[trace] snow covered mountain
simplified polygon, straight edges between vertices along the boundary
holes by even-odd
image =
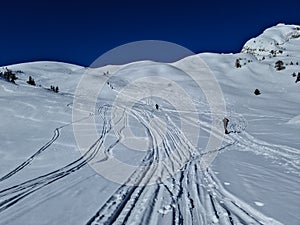
[[[239,54],[221,54],[205,53],[188,57],[173,63],[163,63],[148,61],[135,62],[125,65],[110,65],[95,69],[57,62],[34,62],[7,66],[1,69],[0,84],[0,224],[10,225],[27,224],[33,225],[50,224],[287,224],[300,224],[300,81],[300,26],[279,24],[264,31],[260,36],[250,39]],[[202,76],[204,68],[197,64],[199,56],[214,75],[222,92],[226,111],[216,116],[217,130],[214,129],[214,113],[209,101],[218,106],[214,99],[218,94],[210,80]],[[211,136],[222,143],[219,147],[206,151]],[[230,134],[224,136],[223,117],[229,118],[228,130]],[[200,75],[196,81],[187,76],[186,70]],[[91,78],[85,87],[78,86],[84,76]],[[201,166],[205,159],[212,159],[208,167]],[[99,93],[93,92],[99,84],[104,84]],[[29,75],[34,79],[35,85],[28,84]],[[12,73],[19,77],[13,84]],[[203,88],[199,88],[197,80]]]

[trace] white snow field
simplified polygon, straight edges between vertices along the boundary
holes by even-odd
[[[300,26],[279,24],[268,29],[259,36],[248,41],[244,46],[241,53],[233,54],[205,53],[188,57],[173,63],[163,63],[148,61],[135,62],[127,65],[109,66],[91,69],[59,62],[34,62],[8,66],[17,76],[16,84],[0,79],[0,225],[87,224],[188,224],[230,224],[277,224],[300,225],[300,84],[291,74],[300,72]],[[229,119],[228,134],[223,137],[222,118],[219,114],[218,131],[212,128],[213,115],[205,92],[178,67],[201,72],[195,63],[197,56],[201,58],[213,72],[222,90],[226,106],[225,116]],[[78,90],[77,86],[83,74],[91,78],[91,87],[104,83],[93,110],[85,105],[93,105],[93,100],[86,98],[89,88]],[[223,143],[216,149],[206,150],[211,134]],[[217,155],[208,167],[201,167],[203,160]],[[276,70],[275,63],[279,60],[283,61],[284,70]],[[35,79],[36,87],[26,83],[30,75]],[[60,87],[58,94],[48,89],[51,85]],[[85,152],[81,151],[78,137],[84,140]],[[74,104],[80,111],[80,116],[74,116]],[[211,84],[200,78],[203,85],[209,89]],[[90,122],[95,122],[96,134],[91,129]],[[260,89],[261,95],[254,95],[254,89]],[[178,93],[183,88],[188,97]],[[235,67],[237,58],[241,67]],[[74,133],[78,124],[80,133]],[[146,76],[148,80],[137,80]],[[191,140],[198,138],[194,145]],[[78,101],[74,100],[75,92]]]

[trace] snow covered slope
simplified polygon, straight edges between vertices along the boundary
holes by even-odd
[[[300,224],[300,103],[300,82],[295,82],[300,71],[300,26],[279,24],[266,30],[263,34],[248,41],[239,54],[217,54],[207,53],[191,56],[171,64],[145,61],[93,69],[57,62],[36,62],[7,66],[20,78],[13,84],[0,77],[0,224],[12,225],[25,224],[223,224]],[[203,68],[196,64],[198,56],[206,63],[215,76],[222,90],[226,105],[226,116],[229,120],[228,129],[230,133],[222,139],[224,129],[216,130],[212,129],[213,114],[209,104],[209,98],[186,73],[178,68],[199,72],[199,79],[208,90],[211,86],[210,81],[201,76]],[[211,133],[223,142],[220,147],[209,152],[205,151]],[[92,104],[93,88],[99,84],[104,84],[92,110],[88,106]],[[201,167],[202,160],[217,152],[217,156],[208,168]],[[80,89],[77,85],[84,75],[90,78],[89,86]],[[85,153],[81,152],[78,137],[84,139]],[[35,80],[36,86],[27,85],[29,75]],[[278,70],[274,64],[282,60],[284,69]],[[95,122],[98,134],[94,134],[90,122]],[[59,86],[59,93],[50,90],[50,86]],[[80,117],[74,116],[74,107],[81,112]],[[260,90],[260,95],[254,95],[255,88]],[[80,134],[76,133],[76,126],[80,126]],[[222,116],[218,119],[222,129]],[[183,90],[187,95],[177,93]]]
[[[250,39],[243,47],[242,52],[249,53],[255,55],[259,60],[264,56],[270,58],[275,56],[290,57],[299,57],[299,53],[300,45],[299,47],[300,30],[299,26],[279,24],[277,26],[266,29],[262,34],[255,38]]]

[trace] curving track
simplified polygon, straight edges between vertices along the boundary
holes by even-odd
[[[226,191],[210,169],[201,172],[200,161],[203,154],[199,154],[190,144],[168,116],[169,122],[167,131],[163,132],[157,128],[149,126],[152,114],[141,109],[137,108],[131,110],[131,115],[133,114],[144,126],[151,138],[151,152],[145,157],[149,158],[132,175],[99,209],[87,222],[86,225],[107,224],[170,224],[175,225],[186,224],[280,224],[280,223],[262,214]],[[237,144],[237,140],[233,137],[226,146],[214,151],[221,151],[233,145]],[[163,141],[157,146],[158,136]],[[132,179],[136,185],[132,186]]]
[[[194,148],[165,111],[157,115],[163,120],[168,122],[165,130],[158,126],[152,126],[153,112],[142,105],[138,105],[130,110],[123,108],[124,113],[122,117],[133,117],[142,124],[149,138],[149,148],[140,164],[127,180],[110,196],[106,202],[99,202],[99,210],[86,221],[86,225],[107,224],[169,224],[173,225],[190,224],[280,224],[279,222],[267,217],[233,195],[226,191],[210,169],[202,171],[200,165],[201,156],[210,152],[201,153]],[[123,138],[122,134],[124,129],[128,124],[126,119],[123,126],[118,127],[119,138],[110,145],[105,145],[107,136],[112,133],[111,112],[111,106],[105,105],[99,109],[103,124],[98,138],[85,154],[71,163],[59,169],[0,191],[0,214],[41,189],[79,170],[97,157],[102,156],[98,164],[113,157],[113,152]],[[7,179],[26,167],[39,155],[43,153],[59,136],[60,127],[55,129],[54,135],[46,144],[14,170],[2,177],[0,181]],[[222,151],[234,145],[248,145],[252,142],[253,148],[262,145],[248,135],[244,136],[233,134],[227,140],[226,145],[214,151]],[[271,153],[274,146],[269,146],[265,143],[263,148]],[[204,123],[203,129],[209,129]],[[291,148],[285,151],[293,151]],[[291,166],[299,167],[291,163]]]

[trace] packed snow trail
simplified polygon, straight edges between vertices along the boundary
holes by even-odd
[[[291,172],[297,174],[299,177],[300,173],[300,162],[299,157],[300,159],[300,153],[299,149],[297,149],[287,146],[267,143],[267,142],[259,140],[260,139],[255,138],[248,133],[246,132],[245,132],[240,135],[234,135],[233,138],[235,139],[240,150],[251,151],[258,155],[262,155],[262,156],[271,158],[272,159],[276,159],[276,163],[283,166],[284,167]]]
[[[54,134],[52,138],[36,152],[25,161],[13,170],[11,171],[7,174],[0,178],[0,182],[5,180],[12,176],[27,166],[39,155],[43,152],[55,142],[58,138],[60,134],[59,130],[63,127],[59,127],[61,128],[57,128],[54,130]]]
[[[168,124],[166,131],[158,126],[153,126],[150,122],[153,118],[152,111],[148,110],[146,105],[141,104],[129,110],[121,107],[124,111],[123,117],[133,116],[143,125],[149,137],[150,143],[148,151],[141,163],[125,183],[118,188],[115,192],[85,224],[170,224],[174,225],[185,224],[279,224],[275,221],[263,215],[242,201],[227,192],[210,170],[202,171],[200,167],[201,156],[210,152],[200,153],[195,150],[184,136],[177,126],[165,112],[159,114]],[[112,152],[119,142],[121,137],[108,147],[105,147],[106,138],[113,128],[108,115],[112,108],[107,105],[98,110],[103,119],[102,131],[99,137],[83,156],[62,168],[0,191],[0,214],[37,191],[77,171],[90,162],[100,154],[103,161],[113,157]],[[222,151],[237,143],[228,141],[226,145],[215,151]],[[54,142],[58,138],[59,132],[44,147]],[[127,124],[118,127],[120,135]],[[26,160],[22,165],[28,165],[30,161]],[[43,150],[37,153],[41,154]]]
[[[52,183],[61,179],[67,176],[72,173],[77,171],[83,167],[97,155],[104,141],[104,138],[111,128],[109,120],[105,120],[103,124],[102,131],[100,136],[93,144],[86,153],[76,160],[61,168],[44,175],[40,176],[11,187],[0,190],[0,213],[14,205],[24,198],[45,187]],[[57,137],[53,137],[50,142],[48,142],[45,146],[49,147],[58,137],[60,133],[57,133]],[[31,160],[27,160],[20,165],[26,165],[23,168],[30,163],[30,161],[35,158],[31,156]],[[104,107],[99,111],[103,111],[104,117],[105,117],[108,109]],[[44,151],[39,151],[33,155],[36,157]],[[61,127],[54,130],[57,131],[63,127]],[[44,150],[47,148],[41,148]],[[21,169],[21,166],[17,167]],[[15,173],[19,171],[17,169]]]
[[[55,128],[54,133],[51,139],[44,145],[31,156],[14,169],[2,177],[0,178],[0,182],[1,182],[9,178],[17,173],[23,169],[27,166],[31,164],[31,162],[35,159],[46,150],[59,138],[60,134],[60,130],[77,122],[79,122],[86,119],[87,118],[83,118],[83,119],[61,126],[57,128]]]
[[[239,121],[240,125],[230,124],[229,128],[234,132],[239,128],[239,132],[228,135],[223,146],[219,149],[209,152],[202,153],[195,149],[173,121],[166,110],[154,115],[147,105],[138,104],[131,109],[115,106],[124,111],[122,118],[133,117],[144,127],[150,141],[148,152],[137,168],[124,184],[119,187],[115,192],[87,222],[86,225],[97,224],[170,224],[174,225],[191,224],[281,224],[276,221],[265,216],[224,189],[221,184],[210,169],[203,171],[200,166],[201,157],[216,151],[225,151],[233,146],[246,147],[254,150],[260,148],[264,150],[261,154],[268,153],[275,156],[281,156],[283,160],[290,160],[293,155],[284,153],[284,151],[274,150],[274,146],[263,143],[255,139],[245,132],[240,133],[245,129],[245,123]],[[122,132],[128,125],[127,119],[122,126],[116,126],[120,137],[112,144],[105,146],[106,137],[113,129],[109,113],[112,113],[111,106],[106,105],[99,108],[98,113],[103,120],[102,131],[99,137],[83,156],[62,168],[0,191],[0,214],[37,191],[77,171],[101,155],[99,163],[113,157],[113,151],[122,138]],[[59,132],[64,126],[55,129],[54,136],[38,151],[14,170],[1,179],[7,179],[30,164],[33,159],[44,152],[59,136]],[[167,122],[166,130],[159,126],[155,126],[150,122],[157,116],[162,120]],[[209,132],[209,124],[202,121],[201,128]],[[287,153],[297,154],[296,149],[286,148]],[[290,161],[290,165],[297,169],[298,165]],[[275,147],[283,149],[282,145]]]
[[[281,224],[278,222],[265,216],[250,206],[226,191],[210,169],[206,171],[201,171],[200,164],[202,154],[193,152],[192,148],[183,135],[173,122],[164,134],[158,127],[149,126],[149,120],[151,117],[151,112],[146,112],[145,107],[128,110],[125,112],[134,115],[142,123],[150,136],[151,141],[150,152],[146,157],[148,160],[143,162],[141,166],[132,175],[127,182],[122,185],[115,192],[87,222],[86,225],[106,224],[175,224],[230,224]],[[215,151],[221,151],[237,143],[236,140]],[[184,159],[180,170],[176,171],[171,170]],[[161,145],[157,145],[157,133],[162,141]],[[167,155],[168,162],[163,162]],[[168,178],[161,176],[168,173]]]

